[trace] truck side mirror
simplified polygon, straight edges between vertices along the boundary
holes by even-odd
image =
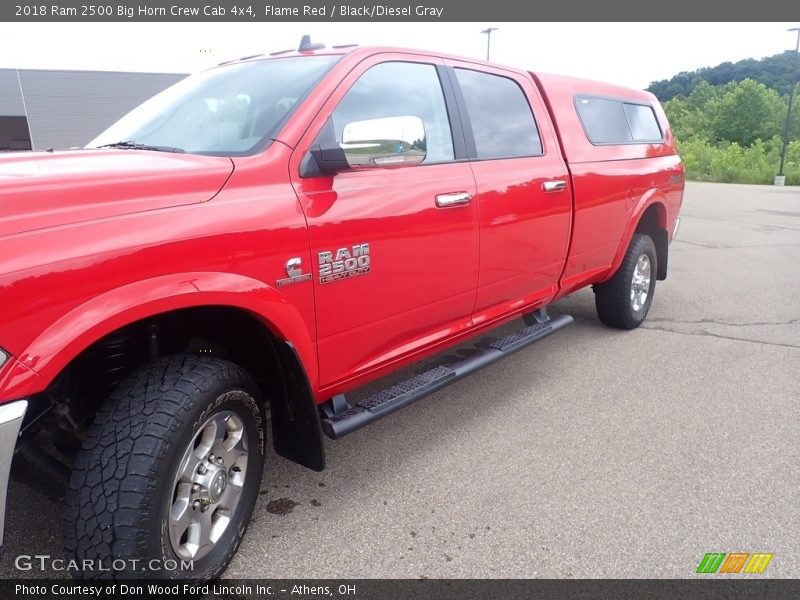
[[[300,177],[312,177],[326,175],[333,175],[349,168],[345,153],[341,146],[335,140],[333,124],[329,118],[300,164]]]
[[[357,121],[349,123],[343,129],[341,145],[350,168],[378,167],[387,168],[398,168],[418,165],[423,162],[427,155],[426,136],[423,121],[417,116],[399,116]]]
[[[333,175],[347,169],[380,168],[399,168],[418,165],[423,162],[427,154],[427,142],[423,121],[417,116],[398,116],[350,122],[343,129],[341,144],[335,140],[332,121],[328,120],[301,164],[301,177],[311,177],[326,174]]]

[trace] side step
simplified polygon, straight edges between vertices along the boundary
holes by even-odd
[[[445,365],[436,367],[396,384],[365,399],[351,407],[341,394],[322,407],[326,417],[322,421],[322,430],[332,439],[340,438],[361,428],[459,380],[472,373],[497,361],[549,335],[573,322],[573,318],[568,315],[561,315],[550,320],[542,308],[526,318],[526,322],[531,324],[527,327],[492,343],[486,348],[467,358]]]

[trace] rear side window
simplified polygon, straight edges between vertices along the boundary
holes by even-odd
[[[663,142],[663,135],[658,124],[654,111],[649,105],[606,98],[586,97],[576,97],[577,110],[587,136],[593,144],[613,144]]]
[[[623,103],[624,108],[633,139],[637,141],[642,141],[661,140],[662,136],[656,117],[651,106],[628,103]]]
[[[471,70],[456,68],[455,72],[463,95],[476,144],[477,159],[491,159],[535,156],[542,154],[542,146],[539,133],[528,101],[519,85],[510,78]]]

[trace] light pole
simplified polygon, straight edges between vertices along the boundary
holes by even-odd
[[[800,56],[800,28],[792,28],[787,30],[797,32],[797,41],[795,51],[795,63],[792,69],[792,75],[789,94],[787,113],[784,129],[779,171],[774,180],[774,185],[784,185],[785,181],[784,168],[785,158],[790,130],[794,92],[797,85],[797,73],[800,65],[797,61]]]
[[[489,28],[482,30],[480,34],[486,34],[487,36],[486,56],[486,60],[489,61],[490,59],[490,40],[492,32],[497,30],[499,28],[493,27],[489,27]]]

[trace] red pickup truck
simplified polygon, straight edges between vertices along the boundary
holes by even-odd
[[[90,577],[102,560],[141,576],[134,561],[179,560],[170,576],[212,577],[222,573],[238,547],[258,498],[268,435],[278,455],[318,471],[324,468],[322,433],[335,440],[566,326],[571,316],[548,317],[546,305],[592,284],[600,321],[626,330],[639,326],[651,306],[656,281],[667,277],[668,246],[677,229],[684,184],[683,168],[664,114],[653,94],[612,85],[518,70],[480,61],[402,49],[337,47],[326,50],[305,40],[297,52],[240,59],[190,77],[136,108],[81,150],[7,154],[0,161],[0,515],[15,447],[70,478],[65,501],[65,548]],[[351,404],[347,392],[521,316],[520,331]]]

